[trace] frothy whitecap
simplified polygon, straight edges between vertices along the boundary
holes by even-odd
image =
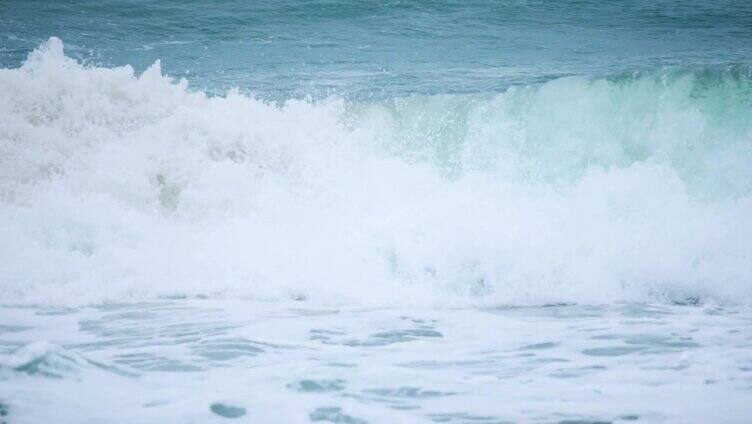
[[[51,37],[18,69],[0,69],[0,255],[0,289],[5,303],[72,304],[164,297],[207,296],[310,299],[322,302],[390,305],[494,303],[533,304],[552,302],[608,303],[623,300],[680,300],[709,298],[748,304],[752,299],[752,223],[752,106],[750,69],[667,71],[606,78],[564,78],[535,86],[517,87],[498,94],[419,96],[375,102],[289,100],[277,106],[234,91],[220,97],[209,96],[161,73],[158,62],[140,76],[130,68],[86,67],[64,56],[62,41]]]

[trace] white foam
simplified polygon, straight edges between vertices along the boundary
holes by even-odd
[[[308,298],[318,301],[378,304],[604,302],[705,297],[747,303],[752,300],[752,222],[751,114],[743,100],[734,101],[723,81],[699,94],[692,75],[680,75],[668,82],[650,76],[625,82],[569,78],[495,95],[418,97],[378,103],[355,103],[333,98],[317,102],[290,100],[280,107],[234,92],[211,98],[161,74],[158,62],[138,77],[131,68],[86,68],[64,56],[61,41],[52,37],[21,68],[0,70],[0,263],[0,292],[4,303],[73,304],[166,296],[239,296],[259,299]]]

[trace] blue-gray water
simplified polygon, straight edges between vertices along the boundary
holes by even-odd
[[[187,78],[198,88],[221,91],[237,86],[265,97],[280,98],[327,93],[379,97],[420,93],[458,93],[499,91],[511,85],[538,82],[565,75],[605,76],[670,66],[687,67],[749,65],[752,55],[752,4],[746,0],[700,1],[540,1],[516,0],[499,2],[471,1],[204,1],[40,1],[6,0],[0,4],[0,66],[17,67],[35,47],[52,35],[63,39],[70,57],[108,67],[132,64],[138,72],[160,58],[166,74]]]
[[[163,422],[503,423],[750,422],[752,411],[752,1],[514,1],[506,2],[350,1],[0,1],[0,423]]]

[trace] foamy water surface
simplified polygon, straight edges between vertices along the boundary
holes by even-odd
[[[225,9],[200,1],[177,5],[172,2],[5,2],[0,12],[0,423],[85,422],[215,422],[454,423],[749,422],[752,415],[752,15],[748,2],[701,3],[519,2],[504,3],[294,2],[239,2]]]
[[[260,302],[217,300],[179,300],[73,308],[3,308],[1,314],[14,325],[1,326],[0,397],[13,422],[177,422],[221,422],[232,417],[251,422],[445,422],[452,423],[555,422],[743,422],[752,412],[752,315],[748,309],[706,305],[619,304],[607,306],[550,305],[538,307],[436,308],[351,308],[317,307],[304,302]]]

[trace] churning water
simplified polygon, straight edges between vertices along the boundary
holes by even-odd
[[[205,422],[209,421],[294,422],[746,422],[752,415],[752,6],[747,1],[689,2],[376,2],[38,2],[5,1],[0,4],[0,303],[0,422]]]

